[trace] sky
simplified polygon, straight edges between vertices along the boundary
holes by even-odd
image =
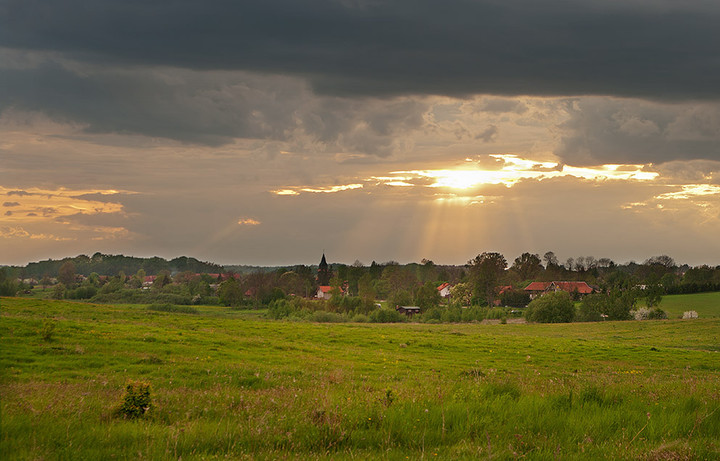
[[[101,253],[171,258],[183,255],[221,264],[280,265],[317,263],[324,251],[330,262],[418,262],[425,257],[439,264],[463,264],[484,251],[501,251],[510,262],[522,253],[554,252],[560,258],[591,256],[638,262],[663,253],[690,265],[720,264],[720,13],[720,3],[708,0],[261,0],[0,0],[0,265]]]

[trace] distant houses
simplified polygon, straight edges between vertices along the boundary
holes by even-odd
[[[583,281],[553,281],[549,282],[532,282],[523,290],[529,294],[531,299],[535,298],[549,292],[564,291],[572,294],[576,294],[580,296],[584,296],[593,293],[595,289]]]

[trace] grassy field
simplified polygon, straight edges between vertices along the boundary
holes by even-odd
[[[659,307],[667,313],[669,318],[677,318],[682,317],[684,311],[696,310],[700,318],[720,318],[720,292],[708,292],[706,293],[687,294],[675,295],[667,295],[663,297]]]
[[[720,459],[720,319],[681,320],[552,325],[313,324],[265,321],[255,313],[201,306],[196,314],[153,312],[141,306],[113,306],[2,297],[0,324],[0,459],[10,459],[512,459]],[[113,416],[129,379],[150,382],[153,407],[143,419],[127,420]]]

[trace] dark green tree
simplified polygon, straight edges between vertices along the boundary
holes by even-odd
[[[243,299],[243,293],[239,282],[233,278],[229,278],[222,282],[218,288],[218,297],[221,303],[226,306],[237,306],[241,304]]]
[[[520,277],[521,280],[528,280],[533,278],[543,270],[543,269],[539,255],[525,252],[515,259],[512,268]]]
[[[495,252],[485,252],[468,261],[469,275],[470,281],[473,286],[473,292],[476,297],[483,299],[487,301],[488,306],[492,306],[497,293],[497,289],[508,263],[502,254]]]
[[[75,279],[76,271],[75,265],[72,261],[68,260],[59,268],[58,273],[58,281],[68,287],[72,287],[75,283]]]
[[[548,293],[533,300],[528,306],[526,313],[527,320],[540,323],[563,323],[572,322],[575,317],[575,307],[569,293],[562,291]]]

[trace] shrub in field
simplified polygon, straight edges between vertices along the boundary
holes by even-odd
[[[97,289],[92,286],[81,286],[73,290],[68,290],[66,293],[66,297],[69,299],[89,299],[97,294]]]
[[[548,293],[533,300],[528,306],[526,313],[526,320],[541,323],[561,323],[572,322],[575,316],[575,308],[569,293],[562,291]]]
[[[356,315],[352,317],[351,321],[357,323],[365,323],[369,322],[369,318],[367,315],[363,314],[356,314]]]
[[[284,299],[280,299],[271,302],[268,307],[267,316],[272,319],[278,320],[290,316],[295,310],[293,306],[289,301]]]
[[[324,311],[315,311],[310,318],[310,321],[314,322],[323,323],[338,323],[346,321],[346,317],[341,314],[337,313],[330,312]]]
[[[405,320],[404,316],[392,309],[382,308],[384,309],[379,309],[371,313],[370,318],[370,322],[375,323],[394,323],[406,321]]]
[[[153,304],[147,307],[147,309],[152,311],[165,312],[178,313],[195,314],[199,311],[191,306],[168,304]]]
[[[658,308],[654,308],[650,309],[646,308],[640,308],[631,312],[631,315],[637,320],[667,319],[667,315],[662,309]]]
[[[115,416],[129,419],[133,419],[141,417],[151,408],[150,384],[145,382],[135,381],[137,382],[129,382],[126,386],[126,390],[120,406],[114,412]]]
[[[54,286],[51,294],[51,298],[56,300],[63,299],[65,294],[65,285],[61,283],[59,283]]]
[[[43,321],[43,324],[39,331],[41,338],[45,341],[51,341],[55,331],[55,322],[54,322],[47,319]]]

